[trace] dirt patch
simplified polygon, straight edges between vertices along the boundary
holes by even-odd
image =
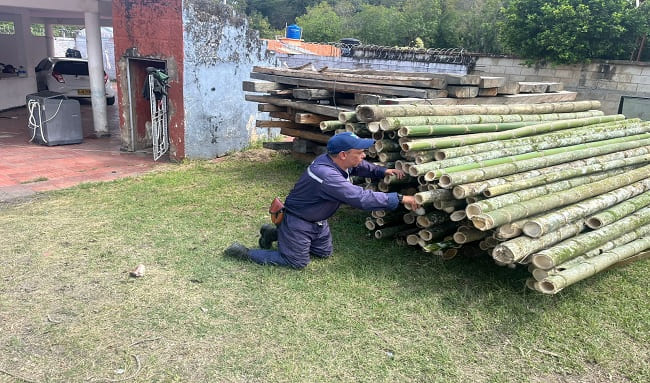
[[[274,157],[278,155],[278,151],[273,150],[269,149],[262,148],[260,149],[254,149],[248,150],[241,152],[236,152],[225,157],[218,158],[212,161],[216,162],[227,159],[241,160],[253,162],[259,162],[263,163],[270,162]]]

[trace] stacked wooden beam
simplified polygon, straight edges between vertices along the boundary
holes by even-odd
[[[508,83],[505,77],[486,77],[475,75],[438,74],[415,72],[402,72],[367,70],[359,70],[296,68],[255,67],[250,75],[253,81],[245,81],[242,86],[245,91],[255,93],[246,95],[246,100],[259,103],[259,111],[269,113],[270,120],[257,120],[256,126],[260,128],[280,128],[281,134],[296,137],[294,152],[309,152],[317,154],[323,151],[322,146],[337,129],[355,130],[354,121],[345,119],[336,123],[340,112],[354,113],[354,106],[362,104],[482,104],[491,103],[500,104],[566,101],[575,99],[576,93],[562,91],[560,83],[540,83],[534,88],[517,82]]]

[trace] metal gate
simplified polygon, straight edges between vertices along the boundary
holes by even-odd
[[[148,75],[149,91],[149,95],[151,114],[153,153],[154,162],[156,161],[166,153],[169,149],[168,119],[167,116],[167,97],[166,92],[154,92],[154,83],[155,85],[154,73],[150,72]]]

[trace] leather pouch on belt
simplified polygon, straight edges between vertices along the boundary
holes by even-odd
[[[277,197],[272,201],[269,211],[271,218],[271,222],[274,224],[278,225],[282,222],[284,215],[284,205],[281,200]]]

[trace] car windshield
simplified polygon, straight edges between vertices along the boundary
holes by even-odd
[[[88,71],[88,66],[86,62],[68,61],[62,61],[56,63],[56,64],[53,70],[63,75],[83,75],[88,76],[89,72]]]

